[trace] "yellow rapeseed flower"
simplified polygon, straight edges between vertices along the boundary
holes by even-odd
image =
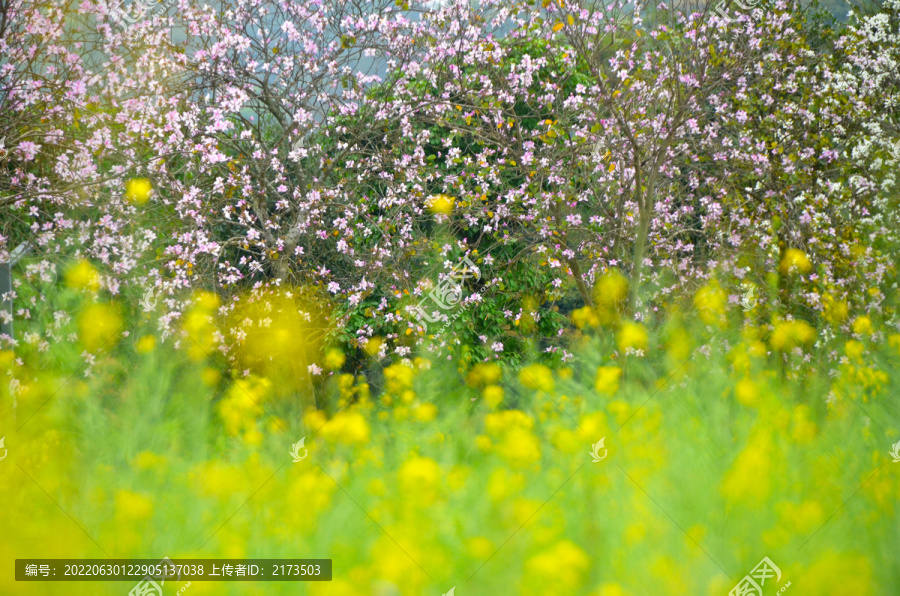
[[[506,501],[511,495],[519,493],[525,487],[525,477],[520,473],[510,472],[506,467],[501,467],[492,471],[488,481],[487,492],[492,501],[496,503]]]
[[[592,295],[595,307],[594,316],[598,319],[599,324],[608,325],[614,324],[618,319],[628,295],[628,280],[616,269],[610,269],[603,273],[596,282],[592,291]],[[587,322],[591,322],[590,315]]]
[[[554,381],[552,372],[546,365],[535,363],[525,367],[520,370],[518,378],[522,385],[529,388],[543,391],[550,394],[554,388]]]
[[[860,360],[865,349],[865,346],[861,342],[854,340],[850,340],[845,343],[844,349],[846,354],[850,360],[858,361]]]
[[[790,248],[785,251],[784,256],[779,266],[779,270],[782,274],[786,275],[791,273],[798,272],[803,276],[812,270],[812,266],[806,254],[798,249]]]
[[[84,289],[95,292],[100,289],[100,278],[98,272],[88,260],[81,259],[73,266],[68,269],[65,275],[65,281],[67,286],[79,289]]]
[[[215,311],[220,306],[220,300],[217,294],[213,292],[203,290],[196,293],[194,297],[194,304],[198,307],[209,312]]]
[[[722,493],[728,503],[743,502],[757,505],[763,503],[768,497],[772,488],[772,458],[774,454],[773,438],[766,430],[755,432],[748,441],[746,446],[737,457],[732,466],[725,476],[721,486]]]
[[[895,350],[900,354],[900,334],[892,334],[888,336],[887,341],[888,345]]]
[[[871,320],[868,316],[860,316],[854,320],[852,325],[852,329],[854,333],[859,334],[871,335],[873,332],[873,328]]]
[[[804,592],[808,594],[835,595],[843,594],[857,596],[872,596],[876,594],[872,574],[872,565],[865,555],[848,552],[836,552],[828,550],[809,569],[798,572],[803,579]],[[879,590],[878,594],[885,593]]]
[[[537,438],[530,430],[519,427],[513,427],[503,434],[502,439],[497,446],[496,451],[504,460],[514,467],[527,466],[539,460],[541,456],[540,444]]]
[[[486,560],[495,552],[496,547],[487,537],[477,536],[466,541],[466,547],[469,554],[474,558],[482,560]]]
[[[430,211],[435,214],[448,215],[453,211],[455,200],[455,198],[445,194],[439,194],[429,197],[426,203]]]
[[[346,360],[346,357],[340,349],[336,348],[331,348],[325,353],[324,363],[325,369],[335,371],[341,369]]]
[[[525,579],[523,586],[527,594],[540,594],[544,596],[554,594],[573,594],[578,592],[586,577],[587,572],[590,567],[591,559],[579,546],[568,540],[561,540],[548,549],[525,560]]]
[[[723,320],[726,311],[727,297],[724,291],[714,281],[699,290],[695,296],[693,301],[696,308],[698,309],[701,320],[708,325],[713,325]]]
[[[617,344],[620,351],[624,352],[629,348],[636,350],[646,351],[648,346],[648,335],[646,330],[642,325],[629,321],[623,324],[617,335]]]
[[[790,321],[775,321],[774,325],[775,329],[770,338],[770,344],[773,349],[781,351],[787,351],[799,346],[812,344],[816,338],[816,332],[814,328],[806,322],[802,320],[794,320]]]
[[[367,339],[363,345],[363,349],[369,356],[374,357],[378,354],[384,342],[382,338],[377,336]]]
[[[809,407],[803,403],[795,407],[793,413],[793,427],[791,433],[791,437],[794,442],[801,444],[805,444],[811,442],[817,435],[818,431],[818,427],[812,419]]]
[[[503,433],[512,428],[517,428],[530,429],[534,427],[534,419],[528,414],[519,410],[505,410],[503,411],[486,415],[484,423],[485,428],[489,434],[496,436],[502,435]]]
[[[424,490],[434,490],[438,485],[442,476],[440,467],[435,460],[429,458],[416,456],[404,462],[399,471],[399,479],[401,488],[405,491],[417,493]]]
[[[156,343],[156,338],[152,335],[145,335],[138,340],[135,344],[135,350],[139,353],[148,353],[152,351],[155,347]]]
[[[123,319],[117,304],[113,303],[93,303],[88,306],[78,315],[77,319],[79,330],[79,337],[87,352],[93,352],[101,348],[110,348],[118,342],[123,324]]]
[[[166,458],[149,451],[143,451],[136,456],[132,462],[133,466],[141,470],[148,470],[162,466],[166,463]]]
[[[414,410],[414,414],[417,419],[422,422],[428,422],[434,420],[437,415],[437,409],[435,405],[431,403],[424,403]]]
[[[595,390],[599,393],[610,395],[614,394],[619,389],[619,383],[622,373],[622,369],[614,366],[601,366],[596,370]]]
[[[205,367],[201,373],[201,379],[204,384],[210,387],[213,387],[217,385],[221,379],[221,373],[218,369],[210,367]]]
[[[150,194],[152,190],[152,186],[149,180],[145,178],[137,178],[126,181],[126,187],[125,198],[130,201],[137,204],[145,204],[149,199]]]
[[[495,363],[477,363],[468,374],[466,378],[466,383],[473,387],[481,387],[498,383],[500,380],[502,373],[501,367]]]
[[[743,379],[737,383],[735,389],[735,396],[740,403],[746,406],[756,406],[759,401],[759,397],[760,393],[756,383],[750,379]]]
[[[823,315],[826,320],[833,324],[840,324],[847,319],[849,312],[847,301],[838,301],[831,294],[826,294],[823,298]]]
[[[353,411],[342,410],[335,415],[321,430],[321,434],[326,440],[346,444],[364,444],[369,442],[370,434],[369,426],[366,420],[360,413]]]
[[[573,311],[571,317],[574,325],[579,329],[583,329],[586,327],[596,327],[600,325],[600,319],[597,315],[594,308],[586,306]]]
[[[115,496],[115,507],[116,515],[119,519],[132,521],[149,519],[153,514],[154,509],[152,501],[148,498],[142,495],[126,490],[119,490]]]
[[[483,397],[490,408],[495,408],[502,403],[504,396],[504,392],[503,388],[497,385],[488,385],[483,391]]]

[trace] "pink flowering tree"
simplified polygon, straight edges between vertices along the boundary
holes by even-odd
[[[663,4],[640,11],[622,3],[574,2],[512,5],[498,1],[413,4],[343,0],[336,2],[291,3],[235,1],[136,8],[124,15],[101,2],[55,8],[20,2],[10,4],[3,30],[3,130],[7,136],[0,203],[13,215],[2,220],[2,249],[33,238],[44,252],[89,259],[97,265],[109,296],[152,289],[164,296],[156,318],[164,336],[178,331],[193,290],[211,289],[225,298],[223,316],[252,288],[300,287],[316,296],[330,340],[354,348],[379,335],[381,356],[408,357],[423,344],[442,350],[465,344],[476,360],[535,348],[557,352],[564,344],[565,312],[593,302],[597,275],[616,268],[629,278],[628,316],[647,319],[714,277],[733,293],[748,279],[764,288],[771,312],[817,317],[838,300],[864,311],[878,310],[884,297],[869,291],[887,278],[897,228],[892,222],[896,80],[887,67],[898,46],[889,24],[895,5],[840,34],[827,21],[786,1],[726,20],[708,10],[686,13]],[[425,303],[463,256],[478,267],[455,311]],[[781,271],[790,250],[801,251],[811,264],[807,271]],[[438,323],[425,324],[414,313],[422,306]],[[224,351],[239,333],[219,337]]]

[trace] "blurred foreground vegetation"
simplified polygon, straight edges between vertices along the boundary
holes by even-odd
[[[443,594],[456,585],[456,594],[724,595],[766,555],[777,564],[797,595],[874,595],[900,593],[897,503],[900,469],[888,453],[897,437],[900,338],[861,316],[851,336],[823,336],[806,323],[786,320],[759,326],[744,311],[718,302],[712,289],[697,295],[698,315],[673,313],[659,326],[605,320],[601,307],[576,314],[575,360],[552,369],[526,354],[523,368],[418,357],[391,364],[374,358],[359,376],[339,372],[345,355],[331,349],[323,360],[336,371],[313,380],[288,374],[290,367],[255,362],[228,377],[204,338],[214,332],[215,295],[199,295],[195,312],[184,319],[189,338],[158,338],[140,318],[65,290],[56,298],[76,306],[71,325],[82,323],[81,346],[28,344],[0,356],[3,373],[16,369],[15,427],[9,423],[12,394],[4,384],[3,419],[9,457],[0,466],[5,503],[0,582],[2,594],[125,594],[134,585],[121,582],[16,583],[12,577],[12,559],[29,557],[140,558],[332,558],[333,583],[191,583],[189,594]],[[276,335],[290,326],[276,316],[271,334],[252,339],[302,359],[303,336],[278,344]],[[86,376],[78,349],[91,340],[101,344]],[[310,456],[294,464],[288,451],[303,436]],[[30,324],[51,327],[54,301]],[[603,437],[608,456],[595,464],[589,451]],[[185,585],[166,583],[167,595]]]

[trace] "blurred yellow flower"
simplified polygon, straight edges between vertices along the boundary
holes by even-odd
[[[497,385],[488,385],[483,391],[483,396],[485,401],[489,407],[494,408],[498,407],[503,402],[504,396],[504,392],[503,388]]]
[[[386,484],[382,479],[378,478],[374,478],[368,482],[367,486],[367,490],[370,494],[378,496],[384,496],[386,493]]]
[[[466,383],[473,387],[481,387],[498,383],[500,381],[502,373],[501,367],[495,363],[477,363],[468,374],[466,378]]]
[[[731,468],[726,474],[721,486],[722,493],[726,500],[733,503],[740,502],[760,506],[768,497],[772,488],[772,458],[774,454],[773,439],[767,430],[761,430],[754,433],[748,441],[746,446],[736,458]]]
[[[194,297],[194,304],[199,308],[211,312],[215,311],[220,306],[220,301],[217,294],[209,291],[201,290],[196,293]]]
[[[779,517],[779,525],[792,532],[799,534],[807,534],[816,530],[825,520],[824,510],[821,504],[816,501],[806,500],[800,503],[795,503],[787,501],[780,502],[774,505]]]
[[[799,346],[812,344],[816,338],[816,332],[814,328],[806,322],[802,320],[793,320],[789,321],[774,321],[775,328],[770,339],[770,344],[773,349],[781,351],[787,351]]]
[[[152,501],[148,498],[139,494],[125,490],[119,490],[115,496],[115,503],[116,515],[119,519],[132,521],[149,519],[153,514],[154,509]]]
[[[331,348],[326,353],[324,359],[324,366],[326,370],[336,371],[341,369],[346,361],[346,357],[340,349],[336,348]]]
[[[693,300],[695,306],[698,310],[699,316],[704,323],[708,325],[713,325],[723,321],[726,310],[727,301],[727,297],[724,291],[714,282],[712,282],[698,291]]]
[[[123,326],[124,322],[118,305],[114,303],[92,303],[79,313],[77,319],[79,330],[79,337],[87,352],[93,352],[103,347],[108,348],[113,346],[119,341],[119,333]]]
[[[817,425],[812,420],[811,414],[809,406],[804,404],[796,405],[793,411],[793,427],[791,433],[791,437],[794,442],[801,444],[805,444],[810,442],[817,436],[818,430]]]
[[[204,384],[210,387],[215,387],[219,382],[221,378],[221,373],[218,369],[210,367],[205,367],[201,374],[201,379]]]
[[[234,352],[240,366],[276,381],[277,392],[287,398],[300,394],[307,403],[313,400],[308,390],[309,367],[320,352],[321,335],[314,330],[326,325],[321,319],[320,304],[312,291],[301,287],[282,287],[260,294],[250,294],[241,298],[230,313],[224,325],[231,340],[236,344]],[[191,332],[191,337],[208,353],[213,353],[217,346],[217,330],[211,317],[212,313],[208,305],[194,314],[202,325],[197,331]]]
[[[513,427],[503,433],[502,438],[496,448],[496,453],[512,466],[517,467],[530,465],[538,461],[541,456],[540,444],[536,436],[527,429],[520,427]]]
[[[578,329],[583,329],[586,327],[596,327],[600,325],[600,319],[597,315],[594,308],[585,305],[584,307],[574,310],[571,315],[573,323]]]
[[[479,536],[480,537],[474,537],[466,541],[467,552],[474,558],[482,560],[488,559],[495,551],[495,546],[488,538]]]
[[[163,466],[167,459],[150,451],[142,451],[136,456],[132,462],[132,465],[137,468],[143,470],[147,470]]]
[[[849,312],[847,301],[838,301],[831,294],[826,294],[823,298],[823,315],[826,320],[833,324],[839,324],[847,319]]]
[[[679,325],[671,328],[667,335],[665,343],[666,351],[670,361],[670,365],[679,368],[687,361],[691,354],[692,343],[690,336],[686,330]]]
[[[420,405],[414,410],[414,414],[417,420],[421,422],[428,422],[434,420],[437,416],[437,409],[435,405],[431,403],[425,403]]]
[[[527,559],[525,563],[525,577],[522,585],[526,594],[539,594],[543,596],[558,595],[570,595],[578,592],[586,577],[587,572],[590,567],[591,559],[580,547],[568,540],[561,540],[548,549]]]
[[[803,275],[807,274],[812,270],[812,266],[805,253],[797,249],[791,248],[786,250],[779,266],[779,270],[782,274],[786,275],[790,273],[797,272]]]
[[[328,441],[346,444],[363,444],[369,442],[370,434],[369,426],[365,418],[359,412],[343,410],[339,412],[321,428],[321,435]]]
[[[850,360],[859,361],[861,357],[865,350],[865,346],[861,342],[854,340],[850,340],[845,343],[844,349],[846,354]]]
[[[141,204],[146,203],[149,199],[150,194],[152,190],[152,186],[149,180],[145,178],[137,178],[126,181],[126,187],[125,198],[132,203]]]
[[[518,378],[521,384],[529,388],[543,391],[550,394],[554,388],[554,381],[552,372],[546,365],[535,363],[524,367],[520,370]]]
[[[743,379],[735,385],[735,397],[740,403],[746,406],[754,406],[758,404],[759,398],[759,390],[756,383],[750,379]]]
[[[628,281],[626,277],[620,273],[618,269],[613,268],[608,270],[602,274],[595,284],[593,291],[593,298],[596,306],[614,308],[618,306],[627,298],[628,290]]]
[[[449,215],[453,211],[455,200],[455,198],[445,194],[438,194],[428,198],[426,202],[428,208],[433,214]]]
[[[873,328],[871,320],[868,316],[860,316],[854,320],[852,325],[852,329],[854,333],[859,334],[871,335],[873,332]]]
[[[407,391],[413,387],[413,381],[415,374],[415,370],[411,367],[403,363],[398,362],[389,366],[384,369],[383,374],[385,381],[385,386],[386,392],[392,395],[400,397]]]
[[[900,334],[892,334],[888,336],[887,341],[888,345],[895,350],[900,354]]]
[[[152,335],[145,335],[138,340],[135,344],[135,350],[139,353],[148,353],[152,351],[155,347],[156,343],[156,338]]]
[[[378,355],[384,342],[382,338],[378,336],[367,339],[364,343],[363,348],[366,354],[370,356],[370,357],[374,357]]]
[[[595,308],[594,313],[600,324],[609,325],[616,322],[628,296],[628,280],[616,269],[609,269],[601,275],[596,282],[592,291],[592,296]],[[587,322],[591,322],[590,315]]]
[[[84,289],[95,292],[100,289],[100,277],[98,272],[88,260],[81,259],[73,266],[68,269],[65,275],[65,281],[67,286],[79,289]]]
[[[494,503],[505,502],[511,495],[519,493],[525,487],[525,477],[520,473],[511,472],[504,467],[493,470],[490,475],[487,489],[488,495]]]
[[[327,420],[327,415],[321,410],[310,408],[303,416],[303,423],[306,428],[314,432],[316,432],[326,424]]]
[[[804,593],[820,596],[875,596],[871,565],[867,557],[854,553],[841,553],[830,551],[824,554],[804,572],[799,573],[803,580]],[[885,592],[878,592],[879,596]]]
[[[510,429],[517,428],[531,429],[534,425],[534,419],[528,414],[519,410],[505,410],[500,412],[487,414],[485,417],[485,429],[492,435],[498,436]]]
[[[620,351],[624,352],[630,348],[636,350],[646,351],[648,346],[648,335],[646,330],[642,325],[629,321],[623,324],[617,335],[617,344]]]
[[[430,491],[434,489],[439,485],[441,477],[441,470],[437,462],[432,459],[425,457],[414,456],[402,464],[398,473],[401,489],[405,492],[418,494],[423,491]]]
[[[622,369],[614,366],[602,366],[597,368],[595,384],[595,390],[599,393],[610,395],[614,394],[619,389],[619,383],[622,373]]]

